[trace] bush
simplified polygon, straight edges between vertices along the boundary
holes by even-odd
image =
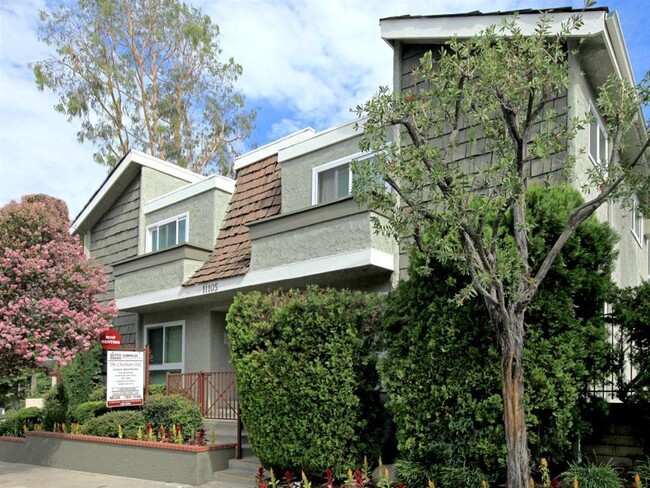
[[[72,411],[79,404],[89,401],[90,394],[102,383],[102,356],[104,353],[102,347],[98,345],[85,352],[79,353],[69,364],[62,368],[61,372],[62,380],[68,404],[68,408]]]
[[[578,479],[578,484],[580,488],[622,488],[624,485],[623,481],[619,476],[615,469],[609,464],[594,464],[588,463],[583,465],[573,464],[569,464],[569,469],[562,474],[561,477],[564,486],[573,486],[574,479]]]
[[[27,407],[11,412],[3,422],[0,422],[0,435],[9,436],[22,436],[24,432],[24,425],[29,429],[33,428],[35,424],[41,423],[42,419],[42,414],[41,409],[34,407]]]
[[[145,423],[150,423],[155,429],[162,425],[166,429],[170,429],[172,425],[180,425],[186,438],[189,436],[191,431],[195,432],[202,428],[202,419],[199,406],[196,402],[181,395],[151,395],[144,403],[142,412]]]
[[[442,466],[478,468],[496,481],[505,475],[505,441],[500,373],[500,353],[492,324],[481,298],[475,297],[458,306],[454,298],[466,285],[467,278],[433,261],[425,268],[423,263],[411,260],[411,279],[400,284],[396,291],[390,294],[381,335],[386,355],[380,366],[396,426],[400,455],[423,466],[427,470]],[[610,274],[613,258],[614,233],[605,225],[589,218],[566,244],[526,314],[526,346],[525,353],[527,426],[532,459],[546,458],[560,466],[570,455],[573,441],[585,432],[584,411],[589,404],[589,386],[597,381],[605,371],[610,350],[606,340],[606,329],[602,316],[603,303],[611,287]],[[555,239],[570,210],[581,201],[578,192],[561,187],[544,190],[534,187],[527,193],[528,211],[534,226],[530,233],[531,263],[535,266],[548,243]]]
[[[118,424],[122,429],[124,438],[137,438],[138,426],[144,430],[145,422],[142,412],[134,410],[127,410],[125,411],[112,411],[95,418],[90,419],[87,423],[81,426],[80,434],[82,434],[106,437],[118,437]]]
[[[89,394],[88,399],[89,402],[100,401],[106,402],[107,393],[107,389],[106,386],[102,385],[100,386],[99,386]]]
[[[167,389],[166,384],[150,384],[149,387],[149,395],[163,395],[167,393]]]
[[[242,418],[255,451],[264,466],[298,471],[302,469],[309,474],[321,475],[326,468],[337,466],[344,473],[348,467],[360,466],[364,455],[376,460],[384,420],[377,390],[376,353],[374,347],[378,323],[379,297],[358,292],[327,290],[311,287],[304,291],[238,294],[227,315],[227,326],[233,363],[237,374],[237,384],[242,410]]]
[[[67,422],[67,416],[68,408],[65,390],[62,383],[58,383],[44,396],[43,419],[43,425],[46,430],[51,430],[55,424],[61,424]]]
[[[91,419],[99,416],[105,413],[109,410],[106,406],[105,401],[90,401],[78,405],[78,406],[71,411],[70,416],[70,420],[73,422],[77,422],[83,424],[87,422]]]

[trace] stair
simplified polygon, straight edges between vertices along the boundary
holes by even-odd
[[[214,473],[214,479],[217,481],[232,487],[251,488],[255,487],[255,481],[260,466],[260,462],[258,458],[252,455],[248,455],[239,460],[235,459],[230,459],[228,468]]]

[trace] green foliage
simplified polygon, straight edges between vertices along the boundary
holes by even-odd
[[[73,409],[71,409],[69,417],[72,422],[76,422],[84,424],[90,420],[103,414],[109,410],[105,401],[100,400],[98,401],[90,401],[79,404]]]
[[[192,431],[198,431],[202,426],[202,419],[199,406],[196,402],[182,395],[151,395],[144,403],[142,412],[145,422],[150,424],[155,428],[162,426],[166,429],[171,429],[171,425],[181,425],[183,431],[187,436]]]
[[[619,395],[623,401],[628,400],[636,402],[650,402],[650,281],[646,281],[639,286],[625,289],[619,291],[613,301],[613,311],[611,319],[614,324],[618,325],[621,331],[621,345],[630,343],[629,357],[625,357],[621,350],[619,360]],[[625,362],[626,358],[634,367],[637,375],[633,378],[629,379],[629,366]]]
[[[118,438],[118,426],[121,426],[124,438],[136,439],[139,426],[141,429],[145,422],[142,412],[137,410],[115,410],[91,419],[81,426],[80,434]]]
[[[74,360],[61,370],[62,381],[68,403],[68,406],[71,411],[75,409],[77,405],[89,401],[90,394],[102,383],[102,361],[103,349],[98,344],[87,351],[77,355]]]
[[[105,402],[106,401],[106,397],[107,391],[106,386],[102,385],[97,387],[90,393],[88,397],[88,401],[92,402],[95,401],[101,401]]]
[[[411,278],[390,295],[383,324],[382,343],[387,353],[380,365],[396,427],[400,455],[425,467],[445,466],[478,468],[494,479],[503,477],[505,446],[499,363],[500,353],[493,335],[494,328],[481,300],[476,297],[459,306],[453,299],[464,286],[467,278],[432,260],[425,273],[413,259]],[[589,427],[583,421],[583,410],[588,404],[588,386],[605,372],[609,350],[601,311],[611,286],[609,277],[613,259],[614,233],[593,218],[587,221],[567,243],[528,310],[526,332],[528,343],[525,353],[527,422],[530,448],[534,458],[546,457],[558,465],[569,455],[572,442]],[[533,187],[526,193],[531,230],[531,260],[538,260],[563,227],[570,211],[582,201],[578,192],[562,186],[550,188]],[[504,225],[512,225],[507,217]]]
[[[67,398],[65,393],[65,389],[62,383],[58,383],[44,396],[43,419],[43,425],[46,430],[51,430],[55,423],[59,424],[67,422],[68,404]]]
[[[574,479],[578,479],[578,486],[581,488],[621,488],[625,486],[623,481],[615,469],[609,464],[594,464],[588,463],[583,465],[575,464],[570,464],[568,469],[561,475],[563,486],[573,486]]]
[[[441,488],[456,488],[460,487],[467,488],[482,488],[483,482],[486,481],[486,477],[479,469],[463,466],[443,466],[436,469],[434,475],[437,485]]]
[[[150,384],[149,387],[149,394],[152,395],[162,395],[166,394],[167,391],[166,384],[162,383],[163,384]]]
[[[650,488],[650,457],[646,457],[646,460],[636,465],[629,471],[632,479],[633,477],[638,474],[644,488]]]
[[[242,416],[255,451],[264,466],[297,472],[302,468],[307,474],[322,475],[326,468],[336,466],[344,472],[350,467],[359,466],[365,453],[370,458],[377,457],[383,414],[377,391],[376,353],[374,345],[380,313],[380,300],[377,296],[356,292],[310,288],[304,291],[275,292],[270,294],[256,292],[237,295],[226,318],[233,363],[236,369]]]
[[[69,119],[82,121],[77,137],[80,142],[91,141],[99,149],[94,158],[98,163],[114,166],[131,147],[136,147],[153,155],[196,171],[211,167],[229,173],[239,143],[249,136],[254,116],[244,108],[244,97],[234,86],[243,69],[232,58],[223,60],[219,40],[219,28],[198,9],[177,0],[78,0],[41,12],[40,39],[56,50],[56,54],[32,65],[38,90],[51,89],[60,99],[54,109]]]
[[[430,468],[426,468],[422,463],[414,462],[402,459],[400,459],[395,462],[396,478],[400,481],[407,487],[426,487],[429,480],[433,480],[434,479],[432,471]]]
[[[33,428],[34,425],[41,423],[42,417],[41,409],[34,407],[30,407],[17,410],[10,413],[4,421],[0,422],[0,435],[9,436],[23,436],[25,425],[29,429]]]

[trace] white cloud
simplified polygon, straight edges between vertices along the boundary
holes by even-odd
[[[57,100],[51,93],[37,92],[29,64],[45,57],[50,50],[37,40],[38,11],[46,6],[42,0],[5,2],[0,9],[0,114],[0,206],[12,200],[19,200],[22,195],[33,193],[44,193],[63,199],[68,204],[71,217],[76,215],[104,178],[107,170],[92,163],[92,148],[88,145],[80,145],[75,139],[76,125],[67,123],[62,115],[55,113],[53,107]]]

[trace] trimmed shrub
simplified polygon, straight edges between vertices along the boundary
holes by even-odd
[[[167,389],[166,384],[150,384],[149,387],[149,395],[163,395],[167,393]]]
[[[41,423],[42,417],[42,413],[41,409],[34,407],[27,407],[11,412],[3,422],[0,422],[0,435],[11,436],[23,436],[25,425],[29,429],[33,428],[34,425]]]
[[[96,389],[92,391],[88,397],[88,402],[101,401],[106,402],[107,390],[106,386],[102,385],[96,388]]]
[[[53,386],[49,392],[44,396],[43,419],[43,427],[47,430],[51,430],[55,423],[60,424],[67,422],[68,405],[64,387],[62,383],[58,383],[57,385]]]
[[[65,394],[70,411],[74,410],[77,405],[89,401],[90,394],[102,383],[102,361],[103,349],[98,344],[87,351],[77,354],[73,360],[61,370],[62,382],[65,390]]]
[[[145,422],[142,412],[134,410],[127,410],[125,411],[112,411],[91,419],[81,427],[80,433],[82,434],[106,437],[118,437],[118,426],[121,426],[124,438],[137,438],[138,427],[144,428]]]
[[[377,389],[375,340],[378,326],[380,300],[377,296],[358,292],[327,290],[311,287],[303,291],[276,292],[269,294],[256,292],[237,295],[227,315],[227,326],[233,363],[237,374],[237,384],[242,410],[242,417],[256,454],[264,466],[277,468],[280,473],[287,469],[319,476],[329,467],[340,469],[342,474],[350,467],[359,466],[365,454],[370,459],[377,459],[384,419]]]
[[[626,486],[615,469],[609,464],[595,464],[587,463],[583,465],[570,464],[568,469],[561,475],[563,486],[573,486],[574,480],[577,479],[579,488],[621,488]]]
[[[70,420],[73,422],[77,422],[83,424],[87,422],[91,419],[99,416],[109,411],[105,401],[90,401],[78,405],[70,414]]]
[[[155,429],[162,425],[166,429],[170,429],[172,425],[181,425],[185,437],[189,436],[191,431],[197,431],[202,428],[202,419],[199,406],[196,402],[181,395],[151,395],[144,403],[142,412],[145,423],[150,423]]]
[[[501,357],[494,330],[482,300],[476,297],[458,305],[453,298],[466,286],[467,278],[437,263],[427,264],[411,260],[411,280],[402,283],[389,297],[382,333],[382,342],[386,355],[380,366],[397,430],[398,447],[401,456],[434,471],[443,466],[477,468],[493,480],[504,479],[505,442],[500,372]],[[602,315],[603,304],[611,288],[610,273],[612,267],[614,234],[607,226],[592,218],[577,230],[556,261],[526,314],[525,380],[528,436],[532,459],[547,458],[558,467],[570,459],[572,442],[590,428],[584,420],[586,410],[590,405],[589,386],[600,379],[607,368],[610,349],[606,339],[606,329]],[[547,189],[532,187],[527,194],[528,212],[534,226],[530,231],[531,265],[536,266],[549,242],[553,242],[568,217],[568,212],[582,201],[579,192],[562,187]]]

